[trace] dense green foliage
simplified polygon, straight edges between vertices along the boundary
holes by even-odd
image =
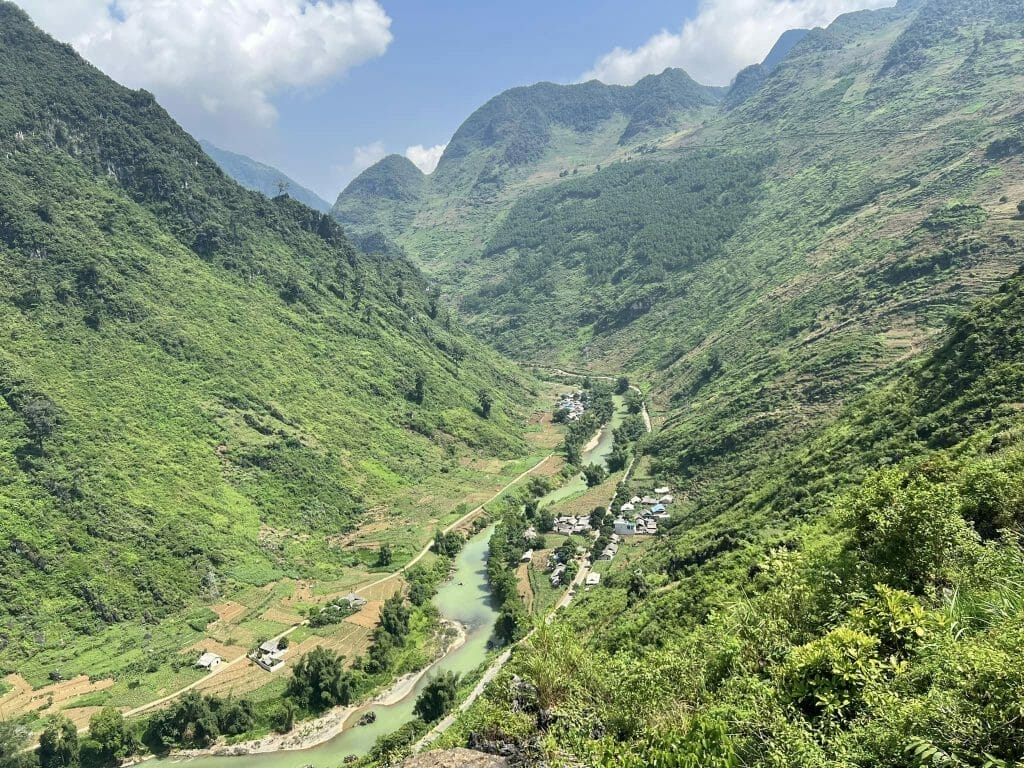
[[[29,730],[15,720],[0,720],[0,768],[30,768],[34,763],[33,756],[24,750],[28,746]]]
[[[247,733],[255,727],[264,713],[258,713],[251,701],[244,699],[224,699],[214,696],[204,696],[192,689],[167,708],[152,715],[146,723],[142,739],[146,746],[155,754],[163,754],[173,748],[202,748],[210,745],[221,736],[231,736]],[[308,680],[306,667],[302,679]],[[295,686],[289,683],[290,692]],[[132,739],[133,735],[129,734],[125,738]],[[316,649],[310,655],[323,649]]]
[[[352,528],[371,506],[397,504],[401,513],[418,512],[404,501],[413,486],[468,488],[477,477],[460,466],[459,457],[483,452],[508,458],[525,452],[516,432],[524,378],[459,331],[415,269],[404,259],[367,257],[352,249],[333,220],[287,198],[268,199],[231,182],[146,93],[125,90],[39,31],[10,3],[1,3],[0,13],[0,273],[0,477],[0,662],[6,668],[27,656],[64,674],[87,672],[71,644],[75,637],[129,622],[139,638],[197,600],[214,602],[238,588],[287,576],[331,578],[353,559],[327,539]],[[494,394],[489,419],[477,414],[481,389]]]
[[[321,711],[328,708],[351,703],[353,685],[350,673],[344,669],[343,659],[330,650],[318,647],[303,656],[295,666],[285,694],[309,711]]]
[[[716,258],[723,244],[741,224],[755,198],[768,155],[756,154],[731,156],[711,153],[669,163],[645,161],[615,163],[592,175],[571,180],[518,201],[489,242],[481,258],[506,265],[503,278],[462,299],[462,310],[474,318],[474,326],[503,349],[521,356],[547,352],[569,329],[593,325],[598,333],[625,326],[673,296],[673,284],[697,264]]]
[[[72,722],[66,718],[56,716],[49,719],[44,727],[39,739],[38,759],[40,768],[78,768],[80,756],[80,746],[77,730]]]
[[[1019,538],[1024,500],[1024,282],[1021,276],[954,325],[944,342],[902,379],[855,402],[799,454],[765,466],[752,481],[760,486],[729,518],[686,529],[687,516],[674,519],[675,529],[637,563],[607,573],[601,590],[582,595],[565,625],[542,629],[508,671],[524,677],[530,688],[498,682],[459,727],[528,748],[536,732],[588,763],[625,767],[673,759],[668,765],[889,766],[925,765],[1010,766],[1024,758],[1019,706],[1024,687],[1018,661],[1024,624],[1024,549]],[[745,540],[694,552],[698,541],[727,524],[743,527]]]
[[[458,684],[458,675],[452,672],[446,672],[430,680],[417,699],[414,709],[415,714],[428,723],[438,720],[450,711],[456,703]]]

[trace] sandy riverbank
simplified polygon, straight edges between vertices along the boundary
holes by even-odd
[[[444,625],[450,630],[443,634],[448,641],[434,663],[420,671],[403,675],[388,688],[369,701],[356,705],[335,708],[316,718],[298,723],[291,732],[284,734],[271,733],[261,739],[233,744],[218,744],[206,749],[176,751],[169,756],[171,760],[184,760],[211,755],[230,756],[240,756],[282,751],[298,751],[313,748],[330,740],[344,731],[352,715],[375,706],[388,706],[396,704],[411,695],[418,682],[443,658],[463,645],[467,638],[466,627],[456,622],[444,621]],[[348,727],[356,727],[354,722]]]

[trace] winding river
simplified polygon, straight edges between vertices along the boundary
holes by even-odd
[[[469,539],[455,560],[453,574],[440,588],[433,600],[443,618],[460,623],[467,629],[465,642],[435,662],[402,699],[386,704],[368,703],[353,712],[347,719],[348,727],[330,740],[311,748],[239,755],[213,755],[188,759],[174,758],[158,761],[166,763],[187,761],[192,768],[335,768],[349,755],[365,755],[373,747],[378,737],[392,733],[413,718],[413,708],[420,692],[434,675],[449,671],[464,675],[476,669],[487,660],[488,645],[498,614],[491,600],[486,574],[488,543],[494,529],[489,527]],[[623,398],[616,396],[616,409],[611,421],[602,428],[595,443],[583,453],[583,463],[603,463],[612,449],[612,433],[625,414]],[[586,486],[581,473],[542,499],[543,504],[552,503],[585,491]],[[364,726],[353,725],[365,714],[372,711],[376,716],[375,722]]]

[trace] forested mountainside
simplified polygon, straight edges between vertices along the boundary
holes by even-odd
[[[429,535],[427,498],[457,498],[477,479],[465,457],[513,458],[523,453],[521,413],[527,379],[463,333],[407,260],[363,255],[349,245],[335,221],[285,196],[270,200],[229,180],[146,92],[125,90],[34,27],[25,13],[3,1],[0,17],[0,328],[0,666],[68,644],[76,635],[129,621],[147,635],[160,618],[198,599],[211,603],[243,585],[261,585],[281,576],[330,578],[355,555],[331,543],[372,508],[378,514],[419,512]],[[481,391],[494,402],[487,419],[480,411]]]
[[[835,421],[808,438],[802,447],[765,463],[728,516],[709,522],[696,510],[674,517],[671,530],[605,571],[601,588],[580,593],[562,623],[540,628],[447,738],[449,744],[471,743],[522,756],[523,762],[612,766],[977,766],[1017,766],[1024,757],[1024,725],[1019,714],[1024,682],[1019,662],[1024,624],[1024,556],[1019,535],[1024,507],[1024,279],[1017,276],[955,323],[937,348],[891,385],[857,399]]]
[[[521,359],[604,373],[628,372],[645,387],[657,421],[635,476],[674,487],[672,526],[618,555],[597,588],[577,593],[564,621],[542,628],[442,743],[487,747],[554,764],[721,766],[1010,766],[1024,759],[1020,719],[1024,565],[1018,534],[1024,493],[1024,356],[1021,241],[1024,218],[1024,6],[1010,0],[910,0],[887,9],[850,14],[801,37],[788,52],[740,78],[720,105],[703,107],[670,130],[621,145],[598,131],[587,137],[587,167],[576,169],[571,151],[549,145],[548,166],[565,170],[475,201],[421,201],[387,237],[444,283],[476,333]],[[483,210],[492,220],[472,237],[428,232],[430,216],[464,223]],[[646,489],[640,480],[619,490],[616,505]]]
[[[260,192],[269,197],[275,197],[283,193],[319,212],[325,213],[330,211],[331,205],[315,193],[301,185],[279,170],[246,156],[222,149],[205,140],[200,140],[200,145],[225,173],[247,189]]]
[[[468,249],[420,228],[421,214],[394,241],[434,274],[437,259],[448,260],[458,281],[448,286],[474,331],[516,357],[606,372],[629,372],[646,380],[662,427],[648,447],[656,473],[684,482],[693,506],[712,518],[746,489],[748,475],[778,451],[798,445],[858,394],[883,384],[933,342],[949,321],[1018,270],[1021,263],[1018,203],[1024,199],[1024,10],[1011,1],[928,0],[846,15],[802,37],[741,103],[705,108],[691,127],[629,145],[625,156],[519,194],[506,209],[489,202],[493,222]]]
[[[357,177],[339,196],[332,213],[354,238],[383,251],[401,246],[447,291],[460,296],[466,289],[460,282],[460,272],[477,265],[480,247],[515,200],[527,192],[582,173],[592,173],[598,164],[629,155],[638,142],[692,125],[722,99],[719,90],[698,85],[680,69],[667,69],[662,74],[649,76],[630,87],[606,85],[596,81],[572,85],[545,83],[511,89],[490,100],[463,123],[450,141],[434,173],[424,177],[410,162],[396,156],[386,158]]]

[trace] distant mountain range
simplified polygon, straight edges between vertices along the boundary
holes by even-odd
[[[205,152],[216,162],[225,173],[247,189],[258,192],[272,198],[283,192],[319,212],[329,212],[332,206],[316,194],[277,169],[246,156],[222,149],[205,140],[200,140],[200,144]]]

